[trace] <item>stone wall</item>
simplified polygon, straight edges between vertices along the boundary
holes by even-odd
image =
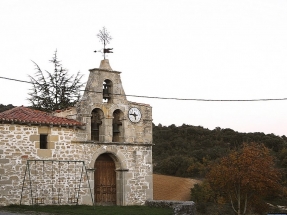
[[[195,215],[196,213],[196,207],[194,202],[192,201],[176,201],[158,200],[147,200],[145,204],[146,205],[152,207],[171,208],[173,208],[173,215]]]
[[[96,159],[100,154],[107,153],[112,157],[115,162],[117,175],[117,205],[125,205],[144,204],[146,199],[152,199],[152,148],[151,144],[111,143],[96,143],[89,141],[77,141],[77,134],[80,130],[70,128],[20,125],[12,124],[0,124],[0,205],[19,204],[23,185],[23,181],[28,160],[44,160],[67,161],[84,161],[92,192],[92,198],[94,194],[94,174],[93,170]],[[22,196],[22,203],[27,204],[32,204],[30,189],[32,186],[33,194],[33,204],[37,199],[38,203],[43,200],[38,197],[42,197],[45,204],[55,203],[64,204],[73,204],[72,196],[72,192],[79,183],[72,180],[79,180],[78,176],[73,175],[80,170],[79,162],[76,169],[73,163],[61,163],[62,167],[55,167],[60,164],[45,161],[45,163],[37,162],[30,162],[30,173],[31,185],[29,180],[25,180]],[[87,176],[83,174],[81,187],[85,187],[79,191],[79,204],[92,204],[91,195],[88,186]],[[48,133],[48,149],[39,149],[39,134],[44,131]],[[62,189],[60,198],[56,198],[58,189]],[[26,179],[30,178],[26,174]],[[60,169],[61,174],[57,173]]]

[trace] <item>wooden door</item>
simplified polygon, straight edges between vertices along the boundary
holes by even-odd
[[[97,159],[95,163],[95,173],[94,177],[95,181],[95,201],[97,205],[115,205],[116,203],[116,179],[115,164],[114,162],[108,154],[101,154]]]

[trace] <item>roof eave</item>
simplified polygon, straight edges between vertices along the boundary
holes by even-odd
[[[32,122],[20,120],[8,119],[0,119],[0,123],[3,124],[17,124],[21,125],[36,126],[43,126],[60,127],[70,127],[77,128],[83,130],[85,129],[85,125],[83,124],[64,123],[54,123],[36,122]]]

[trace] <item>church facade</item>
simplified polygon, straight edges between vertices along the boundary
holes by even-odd
[[[17,204],[81,204],[112,205],[142,205],[147,200],[153,199],[152,134],[152,109],[150,105],[132,102],[126,99],[120,76],[120,72],[112,70],[108,60],[102,60],[99,68],[91,69],[84,93],[78,104],[74,107],[64,110],[56,111],[53,115],[23,107],[19,107],[0,113],[0,205]]]

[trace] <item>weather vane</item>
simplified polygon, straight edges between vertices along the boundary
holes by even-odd
[[[102,52],[104,56],[104,60],[105,58],[105,54],[108,53],[114,53],[112,52],[113,48],[106,48],[106,44],[109,44],[112,39],[112,38],[109,33],[105,27],[103,27],[102,30],[100,30],[98,34],[97,35],[97,36],[102,44],[104,45],[104,48],[98,51],[93,51],[96,52]]]

